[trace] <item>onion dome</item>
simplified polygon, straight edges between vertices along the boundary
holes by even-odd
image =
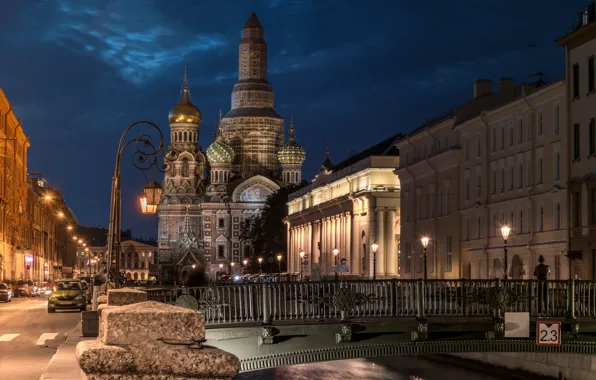
[[[206,155],[209,162],[213,164],[219,163],[220,164],[232,164],[234,157],[234,152],[232,148],[229,144],[227,140],[223,135],[223,128],[221,122],[221,110],[220,113],[220,121],[218,129],[219,133],[216,138],[214,142],[210,145],[206,151]]]
[[[184,71],[184,79],[182,92],[180,101],[170,110],[169,115],[169,124],[180,123],[185,123],[200,124],[201,118],[201,113],[199,109],[195,106],[193,104],[190,97],[190,91],[187,83],[186,68],[185,66]]]
[[[290,123],[290,127],[289,131],[290,135],[288,141],[281,149],[278,153],[278,158],[281,164],[289,164],[300,165],[304,162],[305,158],[305,152],[302,146],[297,143],[294,136],[295,131],[293,123],[293,119],[291,116]]]

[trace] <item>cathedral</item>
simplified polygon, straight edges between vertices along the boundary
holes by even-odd
[[[179,154],[165,175],[163,183],[164,192],[158,210],[158,256],[160,267],[159,277],[162,283],[184,284],[194,271],[201,271],[213,279],[218,273],[229,273],[234,267],[239,271],[243,258],[253,254],[250,244],[240,240],[241,225],[247,220],[260,212],[268,196],[283,186],[300,183],[302,164],[305,158],[304,149],[295,141],[293,121],[290,125],[288,141],[284,141],[284,119],[274,110],[274,94],[267,78],[267,45],[264,39],[264,30],[255,13],[252,13],[243,28],[239,51],[238,81],[232,90],[231,110],[220,119],[213,143],[204,151],[200,148],[199,141],[202,113],[192,101],[190,89],[185,76],[179,102],[169,112],[170,148]]]

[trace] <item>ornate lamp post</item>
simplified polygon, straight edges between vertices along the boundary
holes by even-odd
[[[280,277],[280,282],[281,280],[281,262],[283,257],[282,254],[278,254],[276,258],[277,258],[278,264],[278,273]]]
[[[332,251],[332,252],[334,256],[334,264],[337,268],[338,264],[338,261],[339,249],[335,248]],[[336,270],[335,275],[335,281],[339,280],[338,279],[338,274]]]
[[[378,249],[378,244],[374,243],[371,246],[373,253],[373,280],[376,280],[376,253]]]
[[[264,258],[260,257],[256,260],[258,260],[259,266],[259,274],[263,273],[262,272],[262,263],[263,259]]]
[[[301,250],[299,253],[300,259],[300,279],[302,282],[303,278],[303,271],[304,261],[305,252]]]
[[[142,171],[154,168],[163,172],[169,169],[168,163],[161,165],[157,162],[161,159],[174,160],[177,156],[177,151],[169,151],[166,158],[164,151],[164,140],[163,133],[157,125],[146,121],[138,121],[127,127],[121,136],[117,152],[111,192],[109,228],[108,235],[108,250],[107,271],[109,278],[116,288],[120,287],[121,278],[120,274],[121,206],[121,177],[120,162],[124,150],[131,145],[135,146],[136,150],[132,155],[133,166]],[[155,213],[161,196],[162,188],[153,180],[145,187],[144,195],[140,201],[144,213]],[[153,143],[152,136],[144,134],[125,142],[127,134],[136,126],[149,126],[159,133],[159,141],[157,145]]]
[[[504,279],[508,279],[508,257],[507,240],[511,230],[510,226],[505,225],[501,227],[501,231],[504,241]]]
[[[424,280],[426,280],[428,279],[427,272],[427,249],[429,241],[429,238],[425,236],[421,238],[421,242],[423,246],[424,258]]]
[[[242,263],[243,263],[243,272],[245,273],[247,272],[247,268],[248,260],[246,259],[244,259]]]

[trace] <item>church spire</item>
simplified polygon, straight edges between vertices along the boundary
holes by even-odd
[[[243,29],[260,29],[262,30],[263,28],[255,12],[251,12],[251,13],[248,19],[245,24]]]

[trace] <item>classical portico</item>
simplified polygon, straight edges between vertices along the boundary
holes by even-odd
[[[350,270],[346,275],[371,278],[374,274],[373,265],[374,257],[371,247],[374,242],[378,245],[376,256],[376,278],[396,277],[398,272],[399,228],[399,179],[392,171],[398,164],[399,158],[396,151],[391,149],[397,137],[393,137],[337,165],[332,165],[329,161],[310,185],[290,194],[287,217],[289,270],[314,279],[333,275],[332,266],[336,265],[333,250],[338,249],[337,261],[345,260]],[[305,253],[301,268],[300,251]]]

